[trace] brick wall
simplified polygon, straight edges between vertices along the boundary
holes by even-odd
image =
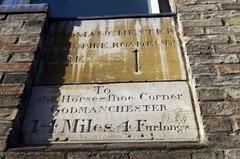
[[[116,148],[111,150],[104,146],[94,149],[74,147],[64,145],[59,147],[49,146],[34,148],[11,148],[1,154],[7,159],[111,159],[196,159],[240,159],[240,56],[240,1],[234,0],[175,0],[180,34],[183,44],[184,51],[189,68],[189,72],[196,88],[207,139],[207,144],[195,147],[173,149],[167,148],[154,148],[148,147],[144,148],[120,149]],[[0,26],[7,24],[8,27],[0,27],[0,32],[1,36],[0,43],[0,74],[1,82],[0,89],[1,93],[0,102],[0,121],[1,150],[4,149],[7,137],[12,126],[13,121],[19,121],[15,118],[23,106],[21,104],[21,96],[30,76],[29,71],[32,67],[34,63],[32,61],[36,55],[40,31],[45,17],[44,14],[22,14],[0,15]],[[32,20],[34,16],[39,17],[40,21]],[[36,34],[33,31],[39,30]]]
[[[36,71],[36,67],[39,60],[40,50],[42,44],[43,34],[42,35],[44,25],[46,20],[46,13],[13,13],[20,11],[10,9],[8,13],[1,13],[5,7],[1,7],[0,10],[0,152],[4,151],[7,145],[7,143],[12,145],[16,143],[16,138],[20,138],[15,134],[20,134],[17,132],[21,124],[22,115],[24,114],[24,106],[27,100],[34,74]]]
[[[221,150],[224,158],[231,159],[240,158],[240,134],[240,124],[239,120],[240,116],[240,47],[238,38],[240,34],[240,2],[236,0],[180,0],[176,2],[181,36],[184,43],[184,47],[188,62],[190,66],[190,72],[195,83],[202,116],[203,118],[205,131],[209,142],[208,148],[213,152],[216,150]]]
[[[240,132],[240,124],[239,120],[240,116],[240,47],[238,38],[240,34],[240,3],[235,0],[184,0],[177,2],[178,18],[182,37],[184,44],[185,51],[191,70],[192,76],[196,86],[201,112],[203,117],[205,130],[208,138],[210,147],[216,149],[235,149],[239,149],[240,141],[239,130]],[[239,150],[235,152],[239,154]],[[228,151],[225,151],[227,156]]]

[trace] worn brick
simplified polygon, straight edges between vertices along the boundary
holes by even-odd
[[[86,152],[79,152],[69,153],[68,155],[68,159],[127,159],[129,158],[127,153],[123,152],[109,151],[111,152],[103,152],[95,153],[97,152],[92,153]]]
[[[1,36],[0,39],[0,45],[2,45],[7,44],[5,45],[11,44],[15,44],[17,42],[18,36],[14,35],[3,35],[5,36]]]
[[[239,31],[238,29],[239,33],[235,34],[234,35],[234,41],[235,39],[236,43],[240,43],[240,25],[239,27]]]
[[[3,45],[1,46],[0,44],[0,53],[3,52],[10,52],[14,53],[21,52],[33,52],[37,50],[37,45],[35,44],[18,44],[16,45]]]
[[[68,155],[68,159],[98,159],[98,156],[97,155],[99,154],[95,153],[90,153],[82,152],[78,152],[76,153],[69,153]]]
[[[240,16],[234,16],[236,17],[232,17],[228,19],[227,24],[230,25],[240,25]]]
[[[240,3],[223,3],[222,6],[223,9],[226,10],[239,10],[240,8]]]
[[[187,53],[188,55],[201,54],[213,54],[213,49],[210,43],[195,41],[191,41],[190,43],[189,41],[187,45],[186,43],[186,47]]]
[[[194,75],[216,75],[216,71],[217,72],[215,67],[212,65],[201,65],[195,64],[197,65],[192,65],[191,67],[193,76]]]
[[[240,135],[229,135],[229,133],[211,133],[209,134],[208,135],[208,139],[211,147],[213,148],[224,149],[240,147],[239,136]]]
[[[5,138],[0,138],[0,152],[3,151],[5,151],[7,144],[7,139]],[[5,159],[4,157],[3,159]]]
[[[4,64],[0,64],[0,72],[28,72],[30,69],[31,63],[8,63]]]
[[[202,101],[211,101],[220,100],[220,101],[224,99],[225,97],[224,89],[222,88],[199,88],[197,89],[199,100]]]
[[[232,117],[230,120],[231,120],[231,123],[233,131],[234,132],[240,133],[240,116],[236,117]]]
[[[232,14],[234,14],[238,15],[239,13],[240,12],[232,11],[226,11],[222,10],[224,11],[211,11],[201,12],[201,17],[204,19],[209,19],[207,20],[214,19],[226,19],[232,16],[234,15]],[[210,26],[213,27],[215,26]]]
[[[196,86],[229,86],[240,85],[240,76],[233,76],[235,77],[229,76],[221,77],[206,75],[198,75],[200,76],[196,76],[194,77],[196,84]]]
[[[38,43],[40,39],[39,35],[29,34],[23,34],[25,35],[20,35],[18,41],[19,44],[28,44],[26,43],[30,44],[28,43],[33,44],[37,44]]]
[[[228,115],[228,116],[232,115],[236,115],[240,113],[240,106],[239,108],[240,102],[234,102],[218,101],[210,101],[212,102],[206,101],[208,102],[200,102],[201,114],[204,116],[221,116]]]
[[[235,34],[234,36],[236,43],[240,43],[240,34]]]
[[[203,4],[199,4],[197,5],[188,5],[179,7],[178,10],[180,12],[195,12],[193,11],[197,12],[210,11],[214,10],[218,10],[218,9],[217,5],[213,4],[209,4],[205,5]]]
[[[19,105],[20,105],[21,99],[19,95],[0,95],[0,107],[15,107]]]
[[[202,36],[198,36],[194,38],[189,38],[189,40],[185,43],[189,44],[190,43],[194,43],[199,45],[204,44],[211,44],[209,43],[214,44],[221,43],[225,44],[223,43],[228,43],[229,41],[229,36],[227,35],[200,35]]]
[[[189,36],[200,35],[204,34],[204,29],[201,27],[184,27],[183,30],[183,35],[185,36]]]
[[[222,26],[223,24],[221,19],[212,19],[208,20],[209,19],[205,20],[188,20],[182,21],[182,26],[185,27],[197,27],[212,26]]]
[[[26,19],[32,19],[36,20],[41,19],[46,19],[47,18],[47,14],[45,13],[35,13],[33,14],[29,14],[29,17]]]
[[[180,6],[182,6],[185,5],[183,6],[187,5],[196,4],[197,2],[197,0],[179,0],[175,2],[177,3],[175,4],[179,7]]]
[[[229,88],[225,88],[225,92],[228,99],[229,100],[240,101],[240,87],[227,87]]]
[[[206,29],[206,33],[209,34],[229,34],[229,27],[223,26],[219,26],[221,27],[207,27]]]
[[[17,20],[27,20],[32,19],[36,20],[41,19],[46,19],[47,14],[45,13],[23,13],[21,14],[11,14],[8,16],[8,20],[12,21]]]
[[[215,47],[216,53],[221,54],[236,54],[240,53],[240,45],[238,45],[232,44],[234,45],[230,44],[223,44],[219,45],[215,45]]]
[[[204,124],[206,132],[210,133],[223,132],[230,131],[232,130],[231,123],[230,119],[226,118],[214,117],[216,118],[205,118],[204,120]]]
[[[2,120],[6,121],[6,120],[10,121],[14,120],[17,114],[18,110],[19,109],[13,108],[8,109],[6,108],[0,108],[0,120]]]
[[[12,27],[21,28],[23,26],[24,22],[23,20],[16,20],[12,21],[6,20],[4,21],[2,21],[4,22],[0,24],[1,27],[6,27],[11,28]]]
[[[206,42],[214,44],[219,43],[228,43],[229,41],[229,36],[227,35],[206,35],[204,36],[200,36],[202,37],[194,40],[196,40],[200,42],[202,41],[206,41]]]
[[[27,75],[22,73],[13,73],[9,74],[6,74],[3,81],[4,84],[8,84],[21,83],[25,83],[27,79]]]
[[[7,16],[6,14],[0,14],[0,20],[5,20]]]
[[[207,3],[205,4],[216,3],[227,3],[236,2],[236,0],[198,0],[198,3],[202,3],[204,4]]]
[[[133,159],[141,159],[139,158],[146,159],[144,158],[149,159],[191,159],[190,154],[192,152],[185,152],[179,151],[179,152],[177,151],[173,152],[171,151],[167,152],[161,151],[163,152],[159,151],[135,151],[137,152],[130,153],[130,158]]]
[[[12,62],[29,62],[33,61],[34,57],[34,53],[17,53],[13,54],[12,58]]]
[[[42,27],[37,26],[27,27],[20,27],[22,28],[15,26],[14,28],[13,26],[9,28],[7,28],[7,26],[2,27],[4,26],[0,27],[0,33],[3,35],[16,35],[31,34],[40,34],[42,31]]]
[[[196,12],[182,12],[184,13],[179,13],[179,19],[182,20],[200,20],[200,13]]]
[[[4,63],[9,61],[8,60],[10,59],[11,54],[9,53],[1,53],[0,56],[0,63]]]
[[[65,158],[64,157],[64,153],[58,152],[47,152],[43,153],[35,152],[21,153],[17,152],[15,153],[7,153],[6,158],[7,159],[67,159]]]
[[[22,94],[24,89],[24,85],[22,84],[1,84],[0,87],[0,94],[3,95],[3,94],[6,95],[13,95]]]
[[[229,65],[218,65],[217,67],[219,75],[223,76],[226,75],[233,75],[240,74],[240,64],[231,64]]]
[[[221,152],[207,151],[209,152],[198,152],[194,153],[193,152],[192,159],[224,159],[224,155],[223,152],[219,151]]]
[[[236,35],[240,33],[240,26],[228,26],[228,32],[227,33]]]
[[[179,151],[173,152],[169,151],[171,152],[165,152],[161,153],[161,157],[164,159],[190,159],[191,157],[190,156],[190,152],[189,151],[187,152],[180,151],[178,152]]]
[[[233,63],[239,63],[239,60],[237,55],[235,54],[225,54],[227,55],[221,54],[223,55],[207,55],[195,56],[191,55],[189,58],[191,64],[222,64],[226,63],[224,64]]]
[[[37,26],[42,28],[45,22],[45,19],[40,19],[42,20],[26,20],[24,26],[27,27]]]
[[[4,121],[0,121],[0,136],[3,137],[8,136],[12,128],[12,122],[8,121],[2,122]]]
[[[0,33],[3,35],[17,35],[26,34],[29,32],[24,28],[14,27],[8,28],[6,27],[2,28],[4,27],[0,28]]]
[[[240,159],[240,149],[234,149],[232,150],[228,150],[225,152],[226,158],[227,159]]]
[[[40,34],[42,32],[43,28],[39,26],[36,26],[32,27],[25,27],[25,29],[29,32],[27,33],[34,34]]]
[[[123,152],[106,152],[104,153],[99,153],[97,157],[100,159],[129,159],[128,154]]]
[[[6,158],[6,159],[22,159],[24,155],[24,153],[21,153],[18,152],[14,153],[7,153]],[[35,157],[34,155],[35,155],[33,152],[32,156]],[[39,153],[36,155],[41,155]],[[20,157],[21,157],[22,158],[20,158]],[[37,159],[37,158],[36,157],[36,159]]]

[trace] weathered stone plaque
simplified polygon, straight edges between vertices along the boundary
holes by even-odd
[[[189,88],[187,82],[149,82],[145,83],[133,83],[111,84],[91,84],[73,85],[51,86],[34,86],[29,105],[24,122],[23,131],[26,143],[75,143],[97,142],[102,143],[125,142],[156,142],[163,141],[167,142],[176,141],[184,142],[191,141],[199,141],[199,134],[191,99]]]
[[[174,18],[169,17],[163,18],[142,18],[126,19],[104,20],[92,20],[74,21],[54,22],[51,26],[47,45],[43,63],[43,68],[38,83],[51,84],[74,83],[92,83],[115,82],[142,81],[182,80],[186,80],[185,71],[174,22]]]

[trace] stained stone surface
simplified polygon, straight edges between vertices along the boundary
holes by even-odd
[[[189,88],[187,82],[150,82],[146,83],[131,83],[109,84],[94,84],[72,85],[46,86],[34,86],[23,127],[23,131],[26,143],[102,143],[125,142],[169,142],[173,141],[184,142],[190,141],[195,142],[199,141],[199,134],[191,100]]]
[[[39,77],[38,83],[45,84],[57,84],[80,83],[97,83],[116,82],[139,81],[151,81],[174,80],[185,80],[186,76],[179,43],[176,32],[174,18],[170,17],[164,18],[144,18],[126,19],[104,20],[62,21],[64,22],[53,22],[50,29],[49,38],[42,66],[43,68]]]

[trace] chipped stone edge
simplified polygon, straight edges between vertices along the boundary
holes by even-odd
[[[15,5],[0,5],[0,13],[24,13],[28,12],[26,13],[42,12],[48,12],[48,4],[44,4],[46,3],[42,4],[31,4]]]

